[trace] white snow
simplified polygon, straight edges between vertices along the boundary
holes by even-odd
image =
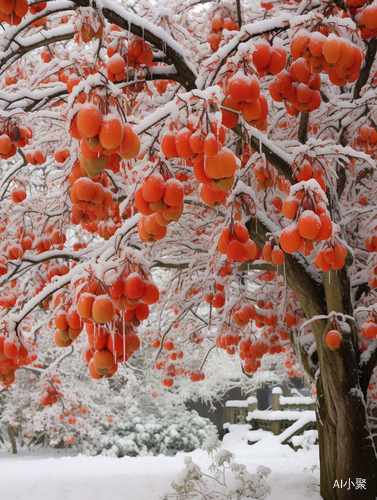
[[[283,394],[283,392],[281,388],[279,387],[274,387],[272,390],[272,394]]]
[[[310,397],[299,396],[291,397],[287,397],[281,396],[279,401],[280,405],[309,405],[315,403],[315,400]]]
[[[239,408],[243,407],[247,408],[249,404],[247,400],[230,400],[226,402],[226,407],[239,407]]]
[[[294,421],[299,419],[301,420],[305,416],[308,422],[310,421],[315,422],[315,410],[307,410],[303,411],[295,410],[258,410],[254,410],[253,412],[249,412],[247,418],[248,421],[255,419],[267,421],[288,420]]]
[[[134,500],[157,500],[169,490],[172,478],[182,470],[190,459],[201,467],[203,472],[208,473],[210,459],[205,451],[197,450],[191,453],[179,453],[174,457],[161,456],[155,457],[125,457],[120,459],[101,456],[91,457],[80,455],[71,457],[66,451],[54,451],[25,452],[14,455],[4,452],[0,452],[1,484],[2,498],[9,500],[101,500],[106,497],[115,500],[123,500],[128,497]],[[307,449],[303,449],[296,452],[287,445],[281,445],[277,437],[266,431],[249,431],[249,425],[229,425],[230,433],[225,435],[221,448],[228,450],[235,455],[236,462],[244,464],[249,472],[254,473],[258,466],[267,473],[270,468],[272,472],[266,479],[272,489],[268,500],[322,500],[319,491],[318,456],[318,446],[313,445]],[[248,440],[253,441],[260,439],[255,445],[248,445]]]

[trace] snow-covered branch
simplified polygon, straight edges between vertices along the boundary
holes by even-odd
[[[150,43],[163,52],[174,65],[176,69],[177,75],[174,79],[179,82],[182,86],[188,90],[195,88],[195,81],[197,77],[197,73],[195,67],[188,59],[181,45],[168,34],[161,27],[155,26],[147,20],[138,16],[132,12],[126,10],[121,6],[110,0],[101,0],[100,5],[103,14],[110,23],[116,24],[120,27],[134,34],[143,38]],[[90,0],[78,0],[74,3],[79,7],[89,7],[93,5]]]

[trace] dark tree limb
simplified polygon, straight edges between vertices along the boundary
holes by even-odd
[[[155,66],[150,68],[149,67],[148,74],[145,78],[147,80],[170,80],[177,81],[178,75],[176,71],[174,71],[174,67],[172,64],[171,68],[171,72],[169,73],[166,72],[166,67]]]
[[[306,144],[309,120],[309,113],[300,112],[300,121],[298,133],[298,141],[302,144]]]
[[[365,397],[366,397],[368,386],[374,369],[377,363],[377,349],[376,347],[374,351],[371,355],[369,359],[366,363],[361,365],[359,370],[360,372],[360,386],[363,393]]]
[[[377,38],[373,37],[369,42],[364,65],[361,70],[357,81],[355,85],[354,90],[353,99],[358,99],[360,96],[361,90],[368,80],[372,66],[374,62],[377,50]]]
[[[359,352],[358,345],[358,338],[356,326],[354,320],[350,319],[353,318],[353,308],[351,296],[351,288],[350,281],[346,267],[336,271],[331,268],[329,272],[323,274],[323,281],[324,285],[327,309],[327,314],[334,312],[348,316],[349,318],[345,318],[346,322],[348,323],[350,332],[344,332],[344,338],[348,338],[352,346],[352,355]]]
[[[157,261],[155,260],[150,266],[150,268],[156,268],[175,269],[188,269],[190,264],[188,262],[176,263],[165,263],[162,261]]]
[[[323,282],[326,295],[327,311],[328,313],[334,311],[351,316],[353,315],[350,282],[346,268],[344,266],[342,269],[335,271],[331,268],[329,272],[323,274]]]
[[[187,90],[191,90],[196,88],[195,82],[197,75],[194,67],[186,58],[183,51],[178,43],[171,37],[171,43],[166,42],[162,28],[155,27],[151,24],[149,30],[145,25],[145,20],[138,18],[137,14],[130,13],[120,9],[118,13],[115,4],[115,10],[109,6],[102,9],[102,13],[107,20],[132,33],[143,38],[161,51],[166,54],[167,60],[174,64],[176,72],[172,72],[168,75],[160,75],[159,79],[171,79],[178,82]],[[72,26],[67,26],[66,33],[54,34],[54,30],[49,31],[45,30],[41,31],[37,36],[33,36],[34,42],[29,44],[27,38],[22,38],[18,36],[29,26],[23,24],[14,34],[3,51],[4,56],[0,61],[0,70],[3,71],[11,64],[27,53],[37,48],[42,47],[48,44],[69,40],[74,37],[74,31]],[[62,7],[53,8],[53,4],[45,11],[43,11],[31,19],[29,24],[48,14],[56,13],[62,11]],[[93,7],[91,0],[78,0],[75,2],[70,2],[73,7]],[[15,45],[18,47],[9,51],[11,44]]]
[[[367,295],[370,293],[371,289],[367,282],[365,282],[355,287],[355,302],[358,303],[361,298],[363,294]]]
[[[257,262],[248,264],[247,262],[244,263],[240,265],[241,270],[245,271],[249,270],[272,271],[276,271],[276,267],[273,266],[273,265],[263,261],[258,262],[257,260]]]
[[[293,177],[291,165],[279,156],[276,151],[274,151],[267,146],[269,145],[262,143],[262,148],[259,138],[252,136],[250,142],[250,146],[258,152],[265,155],[266,159],[275,167],[277,171],[285,177],[291,184],[298,183]]]
[[[338,198],[340,198],[344,190],[345,184],[346,186],[347,177],[345,169],[343,165],[338,161],[336,166],[337,180],[337,185],[336,190],[337,188],[337,194]]]
[[[40,90],[17,92],[11,94],[7,94],[3,91],[0,91],[0,108],[5,111],[9,111],[15,108],[22,108],[24,112],[30,112],[41,108],[50,101],[62,99],[63,97],[69,95],[63,83],[55,88],[50,88],[43,91]]]
[[[309,354],[308,350],[303,346],[296,342],[295,341],[293,332],[291,330],[290,335],[290,342],[293,349],[297,357],[300,361],[301,366],[303,367],[311,382],[315,384],[315,374],[317,369],[318,359],[313,360],[314,354]]]
[[[242,21],[241,4],[241,0],[236,0],[237,12],[237,16],[239,28],[243,27],[242,26]]]
[[[7,274],[0,278],[0,286],[12,279],[17,279],[25,273],[24,263],[31,264],[37,266],[45,262],[56,259],[72,260],[78,262],[84,257],[87,252],[78,252],[72,253],[65,250],[53,250],[36,256],[32,255],[25,254],[21,260],[21,265],[16,265],[11,275]]]

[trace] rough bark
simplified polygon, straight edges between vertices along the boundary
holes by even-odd
[[[331,352],[325,341],[327,331],[331,328],[330,321],[324,332],[317,331],[315,335],[320,368],[317,384],[317,420],[319,435],[320,455],[321,493],[325,500],[347,500],[356,499],[375,500],[377,489],[377,463],[376,452],[367,415],[366,399],[366,387],[360,386],[359,356],[355,323],[349,319],[341,330],[342,340],[339,348]],[[353,317],[350,284],[346,269],[324,273],[324,284],[328,315],[332,311]],[[339,485],[346,480],[356,482],[356,478],[366,479],[366,489],[358,490],[349,483],[349,488],[334,486],[336,479]]]
[[[365,400],[359,385],[357,360],[351,341],[343,341],[339,349],[332,351],[325,344],[326,328],[323,333],[319,354],[320,371],[317,381],[317,424],[319,436],[320,470],[320,492],[325,500],[375,500],[377,489],[377,463],[375,449],[368,421]],[[350,480],[355,484],[357,478],[365,479],[366,483],[366,489],[358,489],[354,486],[339,488],[335,482],[341,483]]]

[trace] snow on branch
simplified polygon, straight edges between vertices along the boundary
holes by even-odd
[[[213,84],[220,70],[230,55],[235,52],[240,44],[249,41],[250,39],[278,29],[282,29],[287,30],[290,26],[288,21],[292,16],[288,13],[283,15],[244,26],[237,35],[230,40],[226,45],[218,49],[216,53],[209,57],[204,66],[208,68],[215,64],[217,65],[217,70],[206,80],[201,78],[198,87],[201,88],[205,88]]]
[[[5,194],[9,184],[10,183],[13,176],[14,175],[22,168],[27,165],[26,159],[22,158],[21,160],[14,164],[12,168],[10,168],[6,175],[4,175],[0,182],[0,189],[4,187],[5,185],[5,188],[1,191],[0,192],[0,200],[2,199]]]
[[[166,260],[155,260],[151,263],[150,268],[155,268],[176,269],[188,269],[190,265],[190,263],[186,262],[170,262]]]
[[[31,91],[25,88],[19,91],[9,94],[1,90],[0,91],[0,108],[4,110],[12,110],[15,112],[27,112],[34,111],[55,98],[61,98],[62,95],[68,95],[66,85],[57,83],[53,87],[42,89],[44,90],[37,90]]]
[[[177,81],[188,90],[195,88],[195,81],[197,77],[197,73],[195,67],[187,58],[182,46],[160,27],[154,25],[147,20],[131,12],[127,11],[121,6],[110,0],[101,0],[98,4],[107,20],[132,33],[143,38],[160,50],[167,56],[174,65],[177,73],[174,78]],[[88,0],[79,0],[74,3],[79,7],[89,7],[93,6],[92,2]]]
[[[191,93],[187,93],[183,94],[179,94],[180,100],[177,104],[176,100],[171,101],[164,105],[158,108],[152,113],[147,116],[140,121],[138,125],[134,127],[135,133],[139,135],[143,133],[154,126],[170,116],[173,113],[175,113],[180,110],[186,106],[185,98],[189,98],[191,95]]]
[[[50,30],[42,30],[36,34],[26,37],[22,37],[23,30],[39,17],[34,15],[31,20],[28,16],[17,28],[7,29],[2,39],[0,46],[0,68],[1,72],[5,71],[9,66],[25,54],[37,48],[42,47],[50,43],[54,43],[60,41],[72,39],[74,35],[74,30],[72,25],[63,25]],[[48,12],[44,10],[43,15],[57,12],[68,9],[72,6],[72,2],[58,2],[54,9],[50,8]]]
[[[187,58],[182,46],[161,28],[154,25],[148,21],[131,12],[127,12],[123,7],[110,0],[105,0],[98,5],[109,22],[113,23],[130,32],[145,39],[164,53],[174,66],[174,71],[171,66],[162,74],[154,68],[150,75],[157,75],[160,79],[173,79],[182,84],[187,90],[194,88],[197,75],[195,67]],[[50,30],[42,30],[36,34],[26,37],[22,37],[22,33],[32,23],[40,18],[52,13],[71,11],[79,7],[93,7],[92,2],[84,0],[73,2],[63,0],[50,2],[42,14],[30,17],[22,21],[18,27],[7,28],[0,43],[0,72],[4,71],[13,63],[25,54],[37,48],[60,41],[72,39],[74,35],[73,25],[69,24],[57,27]]]
[[[328,315],[318,315],[311,318],[300,325],[300,329],[302,330],[311,324],[311,323],[320,321],[321,320],[326,320],[334,318],[338,316],[340,316],[344,322],[348,319],[354,321],[355,321],[354,317],[341,313],[335,311],[331,311]]]

